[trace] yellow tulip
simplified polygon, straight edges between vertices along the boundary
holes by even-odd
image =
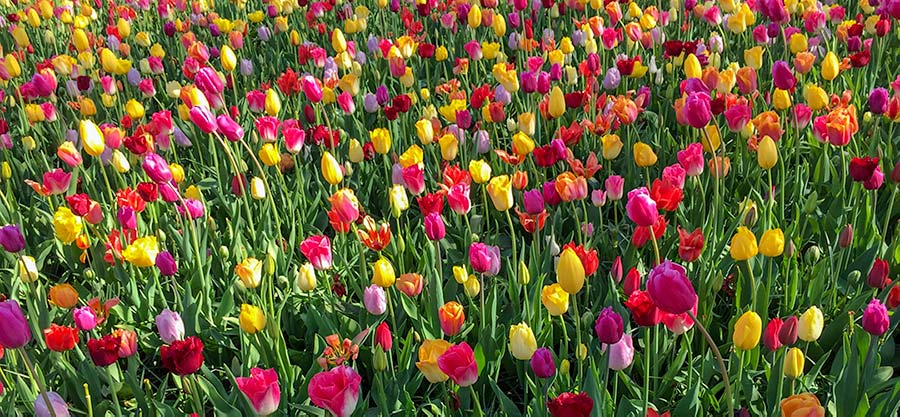
[[[741,316],[736,322],[734,326],[733,342],[736,349],[747,350],[751,350],[757,346],[761,337],[762,323],[760,316],[756,313],[752,311],[748,311]]]
[[[280,111],[282,105],[280,97],[273,89],[269,88],[265,94],[265,102],[264,106],[266,114],[270,116],[276,116]]]
[[[794,54],[808,50],[808,43],[807,38],[804,34],[800,33],[794,33],[790,38],[790,51]]]
[[[483,184],[491,179],[492,170],[489,164],[483,160],[474,160],[469,162],[469,171],[471,175],[474,182],[479,184]]]
[[[59,206],[53,216],[53,223],[55,235],[62,243],[67,244],[72,243],[80,235],[83,226],[81,217],[75,216],[69,208],[63,206]]]
[[[785,110],[791,107],[792,103],[791,97],[788,91],[779,89],[776,88],[772,98],[773,105],[776,110]]]
[[[755,256],[758,252],[757,240],[755,236],[746,226],[740,226],[731,241],[730,254],[735,261],[742,261],[747,260]]]
[[[477,28],[481,25],[482,17],[482,13],[479,4],[474,4],[470,10],[467,16],[467,22],[469,27],[473,29]]]
[[[840,63],[835,53],[831,51],[829,51],[824,58],[822,64],[822,74],[823,78],[829,81],[834,80],[838,76],[840,69]]]
[[[613,134],[608,134],[601,137],[602,148],[603,146],[602,154],[603,158],[607,160],[614,160],[619,156],[624,145],[619,135]]]
[[[383,128],[377,128],[369,132],[370,138],[374,146],[375,151],[380,154],[387,154],[391,147],[391,138],[390,134],[388,130]]]
[[[239,319],[240,326],[243,331],[249,334],[254,334],[264,329],[266,325],[266,316],[261,308],[247,304],[242,304]]]
[[[339,29],[334,29],[331,35],[331,44],[336,53],[344,52],[347,48],[347,43],[344,36],[343,32]]]
[[[744,51],[744,59],[745,65],[750,67],[758,71],[762,65],[762,61],[763,49],[759,46],[754,47]]]
[[[585,271],[582,262],[573,249],[567,248],[561,253],[557,266],[557,282],[564,291],[569,294],[577,294],[583,288],[585,277]]]
[[[760,240],[759,248],[759,252],[768,257],[775,257],[779,256],[783,253],[785,244],[783,231],[779,228],[771,229],[764,232]]]
[[[778,160],[778,151],[775,142],[770,136],[766,135],[758,144],[757,155],[758,163],[761,168],[768,170],[774,167]]]
[[[237,64],[237,59],[236,55],[234,51],[231,47],[227,45],[223,45],[220,51],[220,58],[222,66],[225,71],[231,72],[236,68]]]
[[[657,161],[657,157],[656,155],[650,146],[642,142],[636,142],[633,147],[633,154],[635,162],[638,166],[642,167],[646,167],[653,166]]]
[[[804,370],[805,360],[804,354],[799,348],[793,347],[788,350],[784,359],[783,370],[784,376],[791,379],[795,379],[802,375]]]
[[[686,78],[701,78],[702,72],[701,64],[694,53],[688,55],[684,62],[683,67]]]
[[[814,342],[820,337],[824,326],[824,318],[823,314],[819,308],[815,306],[812,306],[803,313],[800,317],[798,325],[798,337],[802,340],[808,342]]]
[[[445,382],[450,377],[441,371],[437,364],[437,360],[448,348],[452,346],[449,342],[439,339],[424,340],[418,351],[418,359],[416,366],[431,384]]]
[[[523,360],[530,360],[532,356],[537,349],[537,344],[535,336],[531,328],[524,322],[511,326],[509,332],[509,348],[511,353],[516,359]]]
[[[566,107],[564,94],[563,93],[559,86],[554,86],[550,93],[548,109],[549,113],[552,118],[557,118],[563,115],[565,112]]]
[[[501,175],[491,179],[487,187],[487,192],[491,199],[495,208],[499,211],[505,211],[511,208],[514,203],[512,192],[511,181],[509,175]]]
[[[132,119],[140,119],[144,117],[145,111],[144,107],[141,103],[134,99],[131,99],[126,103],[125,108],[126,114]]]
[[[395,218],[398,218],[402,212],[409,208],[409,203],[405,188],[401,185],[398,184],[393,186],[390,191],[390,199],[392,214]]]
[[[430,120],[424,119],[420,119],[415,123],[415,127],[417,135],[420,141],[423,145],[427,145],[433,142],[434,136],[434,131],[433,126]]]
[[[321,169],[323,177],[330,185],[338,185],[343,179],[343,174],[341,166],[330,152],[327,151],[323,153],[321,164]]]
[[[157,240],[157,236],[147,236],[134,240],[129,246],[125,248],[122,254],[126,261],[138,267],[150,267],[155,265],[155,260],[159,252]]]
[[[245,259],[235,267],[235,271],[245,288],[251,289],[259,286],[261,282],[262,272],[262,262],[254,258],[250,257]]]
[[[101,155],[105,149],[105,142],[103,134],[97,125],[92,120],[82,120],[79,125],[79,135],[84,149],[89,155],[97,157]]]
[[[315,289],[317,284],[315,270],[311,263],[307,262],[299,268],[297,278],[297,285],[300,290],[305,292],[309,292]]]
[[[454,278],[458,284],[463,284],[468,281],[470,276],[465,266],[466,265],[456,265],[458,266],[453,266],[452,271]]]
[[[275,144],[271,143],[265,143],[263,145],[258,153],[258,155],[263,164],[267,166],[274,166],[280,162],[280,154],[278,148]]]
[[[512,149],[514,153],[520,156],[525,156],[529,154],[534,150],[535,144],[533,140],[529,136],[522,132],[518,132],[512,136]]]
[[[560,316],[566,313],[568,308],[569,295],[557,282],[548,286],[544,286],[541,292],[541,300],[543,305],[551,316]]]
[[[458,141],[456,136],[448,133],[442,136],[439,141],[440,146],[441,150],[442,159],[448,161],[454,160],[457,156],[458,150]]]
[[[392,286],[396,279],[395,272],[392,264],[387,259],[383,258],[378,259],[373,266],[373,270],[372,283],[383,288],[388,288]]]
[[[814,111],[820,110],[826,107],[829,103],[828,94],[820,87],[814,84],[810,84],[806,86],[805,93],[805,98],[808,106]]]

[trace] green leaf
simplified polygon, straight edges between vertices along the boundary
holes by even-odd
[[[492,389],[496,396],[500,401],[500,405],[501,409],[507,416],[512,417],[521,417],[521,412],[516,406],[514,402],[500,389],[495,381],[491,380],[490,383]]]

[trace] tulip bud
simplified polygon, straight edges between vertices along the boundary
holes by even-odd
[[[250,185],[250,189],[252,198],[256,200],[261,200],[266,198],[266,191],[265,186],[263,180],[259,177],[252,177]]]
[[[792,240],[788,240],[785,247],[784,255],[789,258],[791,258],[795,256],[797,251],[796,247],[793,241]]]
[[[812,214],[819,203],[818,200],[818,195],[816,191],[813,191],[804,203],[803,210],[804,214]]]
[[[386,370],[387,366],[387,359],[385,351],[379,346],[375,348],[373,355],[373,365],[376,371],[380,372]]]
[[[853,237],[853,229],[851,225],[847,224],[840,233],[838,241],[839,247],[843,248],[847,248],[852,245]]]
[[[560,364],[559,371],[560,375],[567,375],[569,374],[570,366],[570,361],[567,359],[563,359]]]
[[[518,277],[518,281],[520,285],[527,285],[530,281],[530,272],[527,266],[524,262],[520,261],[519,266]]]
[[[35,259],[30,256],[22,256],[19,265],[19,276],[22,281],[28,283],[36,281],[38,277],[38,272]]]
[[[804,369],[805,359],[802,351],[798,348],[794,347],[794,348],[789,349],[784,360],[783,371],[786,378],[795,379],[802,375]]]
[[[811,246],[807,251],[805,255],[805,260],[808,264],[813,265],[817,264],[819,260],[821,253],[821,249],[817,246]]]
[[[471,297],[475,297],[479,294],[481,290],[480,285],[480,281],[473,276],[475,275],[471,275],[468,280],[464,282],[464,288],[467,296]]]
[[[751,202],[744,211],[743,219],[742,220],[742,224],[747,227],[754,227],[758,220],[758,209],[756,203]]]
[[[315,270],[311,263],[306,263],[302,265],[298,271],[297,278],[297,284],[300,290],[306,292],[310,292],[316,288],[316,281]]]

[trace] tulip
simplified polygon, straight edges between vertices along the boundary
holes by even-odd
[[[748,311],[741,316],[734,325],[733,341],[735,348],[743,350],[751,350],[756,347],[759,342],[761,336],[762,326],[761,319],[758,314],[752,311]]]
[[[312,264],[307,262],[300,267],[297,274],[297,285],[300,290],[305,292],[309,292],[315,289],[317,284],[316,279],[315,270]]]
[[[388,288],[392,286],[396,279],[393,265],[386,259],[382,257],[377,260],[373,266],[373,270],[372,283],[383,288]]]
[[[542,347],[535,351],[530,360],[530,366],[536,377],[544,379],[551,378],[556,374],[556,364],[555,364],[552,351],[546,347]]]
[[[557,281],[562,289],[569,294],[577,294],[583,288],[585,277],[585,269],[582,262],[573,249],[567,248],[561,254],[557,266]]]
[[[838,75],[840,70],[840,63],[836,55],[833,51],[828,51],[823,59],[822,64],[822,69],[821,73],[824,79],[831,81],[835,79]]]
[[[326,270],[332,268],[333,258],[329,237],[323,235],[315,235],[308,238],[301,242],[300,247],[302,253],[310,262],[315,269],[320,270]]]
[[[650,146],[642,142],[636,142],[633,147],[633,154],[635,162],[639,167],[646,167],[653,166],[657,161],[657,157]]]
[[[685,101],[682,111],[685,119],[688,124],[693,127],[699,129],[703,128],[708,125],[712,118],[712,114],[710,108],[710,97],[708,93],[702,92],[696,92],[688,95]]]
[[[790,66],[787,62],[779,60],[774,63],[772,67],[772,75],[773,83],[778,89],[785,90],[791,90],[795,86],[797,81],[791,70]]]
[[[890,325],[890,321],[886,307],[881,301],[876,298],[873,298],[864,310],[861,325],[864,330],[874,336],[881,336],[886,333]]]
[[[610,307],[606,307],[602,309],[595,322],[595,332],[600,342],[604,344],[614,344],[620,341],[624,333],[624,324],[621,316]]]
[[[262,268],[262,263],[254,258],[250,257],[244,259],[242,262],[235,266],[235,271],[245,288],[251,289],[259,286],[261,282]]]
[[[476,383],[478,376],[478,366],[471,348],[465,341],[463,343],[449,347],[443,354],[438,357],[437,362],[439,369],[446,374],[453,382],[461,387],[466,387]]]
[[[514,203],[510,178],[508,175],[501,175],[491,179],[487,187],[487,192],[490,197],[495,208],[499,211],[505,211],[512,207]]]
[[[692,284],[686,275],[686,270],[681,266],[666,259],[650,271],[647,282],[647,290],[652,301],[661,310],[673,314],[681,314],[687,312],[696,305],[698,298]]]
[[[544,286],[541,292],[541,300],[543,305],[551,316],[560,316],[566,313],[568,308],[569,293],[564,290],[560,284],[556,283],[546,286]]]
[[[462,305],[454,301],[450,301],[439,308],[438,313],[440,324],[443,332],[448,336],[454,336],[459,333],[465,321],[465,314]]]
[[[73,307],[78,303],[79,295],[76,289],[70,284],[67,283],[63,284],[57,284],[50,288],[48,295],[50,302],[60,308],[69,309]]]
[[[605,181],[605,185],[607,196],[610,200],[616,201],[620,200],[623,196],[624,180],[621,176],[615,175],[610,175]]]
[[[239,319],[240,326],[243,331],[249,334],[254,334],[264,329],[266,324],[266,317],[264,312],[258,307],[247,304],[242,304]]]
[[[369,132],[371,142],[373,143],[375,151],[380,154],[387,154],[391,147],[391,138],[390,134],[388,130],[383,128],[377,128]]]
[[[389,194],[390,196],[390,202],[392,214],[395,218],[398,218],[402,212],[409,208],[409,203],[405,188],[401,185],[394,185],[391,189]]]
[[[770,257],[776,257],[781,255],[784,251],[784,234],[780,228],[772,229],[765,231],[760,239],[759,248],[759,252],[765,256]]]
[[[776,317],[770,320],[763,333],[763,342],[765,347],[769,350],[774,352],[780,348],[782,344],[779,335],[783,325],[782,319]]]
[[[566,105],[565,104],[565,98],[563,93],[559,86],[554,86],[550,93],[549,100],[548,111],[550,115],[553,119],[561,117],[565,112]]]
[[[373,315],[379,315],[384,314],[387,308],[386,293],[383,288],[374,284],[367,287],[364,291],[364,304],[367,311]]]
[[[755,235],[745,226],[740,226],[731,241],[730,251],[732,258],[736,261],[741,261],[748,260],[753,257],[759,252]]]
[[[491,178],[491,169],[490,165],[486,162],[482,160],[474,160],[469,162],[469,172],[471,175],[474,182],[478,184],[482,184],[488,182]]]
[[[624,146],[623,142],[618,135],[612,134],[606,134],[601,139],[601,143],[603,148],[602,151],[603,158],[607,160],[613,160],[617,158],[620,154]]]
[[[826,417],[825,408],[821,406],[820,402],[816,396],[810,393],[803,393],[790,396],[781,401],[781,417]]]
[[[396,284],[398,290],[410,297],[414,297],[420,294],[423,288],[423,278],[420,274],[414,273],[405,273],[398,277]]]
[[[321,171],[324,179],[331,185],[338,185],[343,179],[343,172],[341,166],[330,152],[327,151],[323,153],[321,163]]]
[[[511,353],[516,359],[523,360],[530,360],[537,349],[537,344],[534,333],[526,323],[524,322],[511,326],[509,332],[509,348]]]
[[[360,393],[361,376],[351,367],[344,365],[326,371],[320,372],[309,379],[308,396],[313,404],[330,412],[336,417],[350,417],[356,409]]]
[[[120,344],[120,339],[111,334],[97,339],[89,339],[87,342],[87,346],[92,362],[99,367],[106,367],[116,362],[120,358],[118,353]]]
[[[499,273],[501,260],[499,247],[495,246],[488,246],[481,242],[474,242],[470,245],[469,252],[469,260],[474,270],[487,276],[493,276]]]
[[[164,343],[168,344],[172,344],[174,341],[183,339],[185,333],[184,324],[180,315],[179,314],[168,309],[164,309],[160,314],[156,316],[155,320],[158,332]]]
[[[628,192],[628,200],[626,206],[626,211],[629,218],[638,226],[648,227],[655,225],[658,215],[657,206],[656,202],[652,199],[646,187],[640,187],[632,190]]]
[[[449,377],[438,367],[437,360],[452,345],[445,340],[435,339],[431,340],[425,340],[419,348],[418,353],[418,360],[415,365],[423,374],[430,383],[438,383],[446,381]]]
[[[97,326],[98,322],[97,316],[89,306],[85,306],[73,310],[72,314],[74,323],[79,330],[86,331],[92,330]]]
[[[791,379],[795,379],[799,377],[803,374],[805,359],[803,352],[798,348],[795,347],[788,350],[784,359],[783,370],[784,376]]]
[[[578,394],[567,392],[563,392],[554,399],[547,401],[548,411],[552,417],[586,417],[590,416],[594,405],[594,401],[585,391]]]
[[[49,392],[39,394],[35,399],[33,405],[35,417],[49,417],[53,416],[58,417],[69,417],[70,415],[66,401],[56,392],[48,391]]]
[[[798,337],[798,320],[796,316],[792,316],[786,319],[785,319],[779,330],[778,334],[778,338],[780,343],[787,346],[791,345],[795,343]]]
[[[608,346],[609,352],[609,369],[614,370],[623,370],[629,367],[633,361],[634,353],[633,340],[631,334],[624,334],[618,342]],[[604,348],[608,348],[605,345]]]
[[[0,244],[7,252],[14,253],[22,251],[25,247],[26,243],[20,229],[19,229],[18,225],[10,224],[0,228]]]
[[[868,103],[871,114],[879,115],[884,114],[888,109],[888,105],[890,98],[887,89],[880,87],[873,89],[868,98]]]
[[[106,149],[104,137],[99,127],[92,120],[81,120],[79,126],[79,136],[84,150],[90,155],[96,157],[100,156],[104,151]]]
[[[866,282],[869,286],[880,290],[885,288],[890,282],[889,276],[890,270],[889,264],[884,259],[876,258],[867,276]]]
[[[238,388],[247,398],[257,416],[267,416],[273,413],[278,409],[281,393],[277,374],[275,369],[263,369],[255,367],[250,370],[250,377],[236,377],[235,382]]]
[[[817,306],[812,306],[803,313],[800,317],[798,325],[798,337],[802,340],[808,342],[814,342],[820,337],[824,326],[824,316]]]
[[[777,148],[773,139],[767,135],[758,143],[757,156],[758,164],[762,169],[769,170],[776,165],[778,158],[778,153]]]
[[[352,189],[346,188],[342,188],[334,193],[328,200],[331,204],[332,212],[336,214],[338,220],[343,223],[355,223],[358,219],[360,215],[358,199]]]
[[[440,214],[436,213],[431,213],[426,215],[424,221],[426,236],[429,240],[436,241],[442,240],[446,234],[444,221]]]
[[[19,306],[18,302],[14,300],[0,301],[0,346],[9,349],[16,349],[25,346],[31,339],[31,331],[27,321]]]

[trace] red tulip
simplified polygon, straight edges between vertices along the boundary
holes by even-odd
[[[656,179],[653,183],[650,192],[650,197],[655,201],[658,208],[668,211],[674,211],[677,209],[683,198],[683,191],[674,184],[667,181]]]
[[[165,369],[174,374],[182,376],[195,373],[202,365],[204,361],[203,352],[204,345],[202,341],[194,335],[183,340],[175,341],[170,345],[161,347],[161,352],[162,364]]]
[[[119,359],[119,338],[111,334],[103,336],[99,339],[89,339],[87,345],[91,358],[95,365],[102,367],[108,366],[115,362]]]
[[[60,326],[52,323],[51,326],[44,330],[45,341],[48,348],[59,353],[73,349],[78,342],[79,338],[78,329],[73,327]]]
[[[625,302],[625,306],[630,310],[632,317],[637,324],[641,326],[653,326],[659,323],[661,319],[660,312],[648,293],[640,290],[636,290],[630,294],[629,299]]]
[[[625,280],[623,285],[624,293],[629,296],[635,291],[640,290],[642,283],[642,278],[640,273],[635,267],[630,268],[625,277]]]
[[[387,322],[383,322],[376,328],[375,339],[375,344],[380,347],[385,351],[390,351],[392,348],[393,340],[390,328]]]
[[[777,351],[782,345],[779,335],[784,323],[777,317],[772,319],[771,319],[767,325],[763,335],[763,340],[765,347],[771,351]]]
[[[698,259],[703,249],[705,242],[703,232],[699,227],[690,233],[679,227],[678,229],[679,235],[679,257],[685,262],[692,262]]]
[[[552,417],[585,417],[590,416],[595,402],[584,392],[577,394],[565,392],[555,398],[547,402],[547,406]]]

